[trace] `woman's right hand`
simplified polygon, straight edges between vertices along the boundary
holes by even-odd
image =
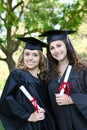
[[[58,105],[67,105],[74,104],[73,99],[72,101],[71,97],[66,94],[55,94],[56,98],[56,101]]]
[[[42,108],[39,109],[39,110],[32,113],[28,119],[29,122],[35,122],[40,121],[45,119],[45,110]]]

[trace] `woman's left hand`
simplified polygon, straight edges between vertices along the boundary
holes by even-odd
[[[69,105],[74,103],[70,96],[69,96],[66,94],[55,94],[57,104],[60,105]]]

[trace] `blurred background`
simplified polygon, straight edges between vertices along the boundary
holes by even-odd
[[[6,80],[10,72],[15,68],[16,64],[17,61],[23,47],[23,43],[19,43],[21,42],[17,40],[17,37],[22,36],[33,36],[39,39],[38,35],[42,33],[44,31],[51,29],[61,29],[72,30],[76,30],[76,33],[72,36],[70,36],[70,38],[74,46],[74,47],[81,57],[87,59],[87,1],[85,0],[1,0],[0,3],[0,92],[1,92],[4,86]],[[40,40],[42,40],[46,42],[45,39],[40,38]]]

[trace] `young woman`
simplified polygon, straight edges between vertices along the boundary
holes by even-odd
[[[48,66],[49,68],[46,80],[47,80],[48,83],[48,87],[50,98],[55,115],[56,120],[59,130],[87,130],[87,67],[85,62],[83,61],[81,61],[81,59],[76,53],[71,43],[69,37],[68,39],[68,34],[74,33],[74,31],[58,30],[50,30],[48,31],[43,33],[41,36],[47,37],[48,47],[47,51],[48,61]],[[69,72],[68,66],[69,67],[71,67],[71,71]],[[69,75],[69,76],[66,75],[67,71]]]
[[[24,41],[26,44],[20,57],[19,58],[17,66],[17,69],[13,70],[10,74],[7,80],[1,97],[0,104],[0,113],[1,119],[5,128],[5,130],[55,130],[54,120],[52,118],[50,114],[47,109],[47,105],[49,105],[47,101],[48,100],[46,96],[45,86],[43,81],[45,69],[46,67],[46,60],[42,52],[42,47],[46,47],[46,44],[32,37],[28,37],[24,38],[19,38],[19,40]],[[26,96],[26,91],[24,94],[24,90],[22,93],[22,89],[20,89],[21,86],[25,88],[26,89],[28,93],[27,95],[31,94],[32,100],[30,99]],[[39,108],[38,106],[39,104]]]

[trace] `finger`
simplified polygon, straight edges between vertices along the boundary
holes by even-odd
[[[40,113],[44,113],[46,111],[42,108],[41,108],[37,111]]]
[[[44,117],[45,116],[44,113],[40,113],[39,112],[38,117]]]
[[[39,116],[39,120],[41,120],[45,119],[45,116],[41,116],[40,118]]]
[[[56,99],[57,98],[61,97],[61,95],[59,94],[55,94]]]

